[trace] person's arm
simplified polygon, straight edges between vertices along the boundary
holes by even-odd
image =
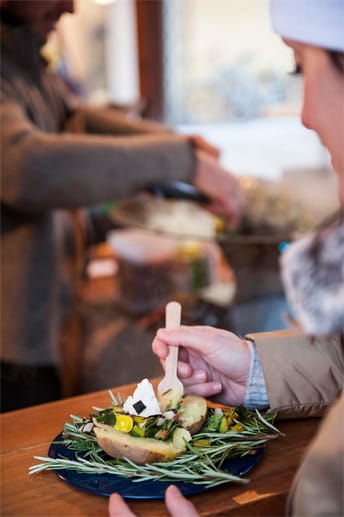
[[[58,208],[74,208],[99,204],[107,201],[118,200],[146,187],[149,183],[170,179],[192,182],[213,200],[213,204],[221,213],[236,217],[240,205],[237,201],[238,189],[235,180],[207,153],[195,148],[188,138],[171,133],[159,133],[119,137],[66,133],[57,134],[40,131],[28,118],[20,104],[9,101],[1,104],[1,187],[2,201],[8,206],[22,211],[37,212]],[[214,189],[215,184],[220,188]]]
[[[81,206],[89,206],[109,200],[122,198],[162,178],[192,181],[196,167],[196,159],[192,148],[185,138],[172,134],[139,135],[130,137],[114,137],[65,133],[57,134],[43,132],[30,122],[20,105],[14,102],[1,104],[1,171],[1,190],[2,200],[6,205],[19,210],[36,212],[56,208],[73,208]]]
[[[321,416],[324,412],[336,399],[343,388],[344,356],[344,342],[343,337],[339,335],[309,337],[298,330],[284,330],[282,331],[250,334],[245,338],[252,339],[255,343],[261,364],[268,395],[270,411],[278,413],[279,418],[290,418],[304,416]]]
[[[100,134],[130,136],[161,133],[170,134],[174,134],[174,132],[162,124],[156,122],[135,117],[119,110],[108,107],[93,107],[85,105],[79,105],[72,111],[66,121],[65,130],[79,133]]]
[[[287,330],[249,335],[243,340],[230,332],[209,327],[190,327],[182,326],[175,330],[160,329],[153,343],[153,351],[158,355],[164,367],[169,345],[180,346],[178,373],[184,385],[186,393],[193,393],[206,397],[213,397],[217,400],[226,404],[247,404],[253,408],[252,401],[260,397],[262,405],[282,418],[310,416],[320,416],[338,396],[342,388],[344,365],[344,348],[342,339],[338,336],[312,338],[297,331]],[[249,345],[249,339],[254,341],[258,352],[256,365],[252,360],[253,347]],[[264,396],[265,386],[267,392]]]
[[[343,484],[344,462],[344,435],[343,431],[344,413],[344,393],[332,407],[323,421],[317,434],[309,447],[301,467],[294,479],[288,498],[287,516],[323,516],[327,515],[340,516],[344,514]]]
[[[181,137],[192,147],[198,165],[194,180],[195,186],[208,195],[212,202],[208,208],[218,215],[231,215],[230,226],[235,227],[239,220],[242,203],[242,198],[238,181],[223,168],[218,161],[220,156],[219,150],[200,135],[185,135]],[[164,135],[173,137],[176,133],[162,124],[150,120],[136,119],[116,110],[109,108],[93,108],[85,106],[79,106],[67,120],[65,130],[75,133],[133,137],[134,136]],[[227,198],[230,202],[223,204],[223,198]],[[230,214],[227,212],[229,203],[231,206]],[[216,168],[216,173],[211,172]],[[164,177],[160,180],[169,179]]]

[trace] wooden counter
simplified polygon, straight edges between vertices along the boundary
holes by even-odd
[[[36,463],[32,456],[46,456],[50,443],[62,429],[70,414],[89,415],[93,406],[106,407],[111,403],[107,390],[3,414],[0,418],[2,435],[1,454],[1,515],[6,516],[24,517],[31,516],[57,517],[66,516],[107,516],[108,498],[76,489],[63,482],[51,471],[29,476],[28,467]],[[250,483],[245,486],[230,484],[191,497],[202,516],[217,515],[235,516],[244,515],[251,516],[256,515],[275,516],[284,515],[284,511],[288,489],[304,451],[318,427],[319,419],[304,419],[300,420],[278,422],[278,428],[287,435],[271,441],[267,446],[261,462],[249,473]],[[163,501],[153,500],[133,500],[129,502],[131,508],[137,515],[151,517],[167,515]],[[116,396],[119,390],[124,398],[133,392],[135,385],[129,385],[112,390]]]

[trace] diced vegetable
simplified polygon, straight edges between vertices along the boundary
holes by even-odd
[[[145,428],[141,428],[139,425],[135,424],[133,427],[132,431],[132,435],[135,436],[140,437],[144,437],[145,434],[144,429]]]
[[[120,414],[116,416],[116,421],[114,425],[114,429],[121,432],[125,433],[129,433],[132,430],[133,426],[133,419],[128,415],[124,415]]]
[[[231,426],[231,428],[230,429],[235,432],[243,432],[241,431],[245,430],[245,426],[240,423],[236,423],[235,425]]]
[[[229,428],[228,421],[226,418],[227,417],[222,417],[219,428],[219,432],[221,433],[225,433],[227,432]]]

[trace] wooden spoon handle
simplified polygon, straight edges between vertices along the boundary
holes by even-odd
[[[165,375],[159,384],[158,388],[160,407],[165,409],[176,402],[182,397],[184,390],[182,382],[178,379],[177,374],[178,352],[178,346],[169,346],[169,352],[166,358],[165,369]],[[177,302],[168,302],[165,311],[165,324],[167,329],[175,329],[180,327],[181,319],[181,305]]]
[[[169,302],[166,306],[165,319],[165,325],[167,329],[175,329],[179,327],[181,323],[181,306],[178,302],[172,301],[173,302]]]
[[[165,325],[167,329],[175,329],[179,327],[181,322],[181,305],[177,302],[172,301],[168,303],[166,307],[165,318]],[[168,378],[174,378],[177,374],[178,348],[177,346],[169,346],[169,353],[166,359],[166,372]]]

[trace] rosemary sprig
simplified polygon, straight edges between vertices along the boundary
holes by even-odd
[[[78,456],[76,460],[71,460],[63,458],[54,459],[47,457],[36,456],[35,458],[43,463],[29,467],[29,473],[34,474],[46,470],[50,470],[73,469],[80,473],[91,474],[102,474],[106,473],[127,478],[133,478],[134,482],[150,480],[156,480],[173,482],[180,481],[196,484],[200,484],[210,487],[224,483],[233,482],[245,483],[249,481],[239,477],[218,468],[210,461],[206,463],[198,462],[194,465],[189,464],[181,466],[176,460],[168,463],[158,463],[143,465],[138,465],[128,460],[126,461],[117,460],[113,461],[106,461],[96,454],[91,461]]]

